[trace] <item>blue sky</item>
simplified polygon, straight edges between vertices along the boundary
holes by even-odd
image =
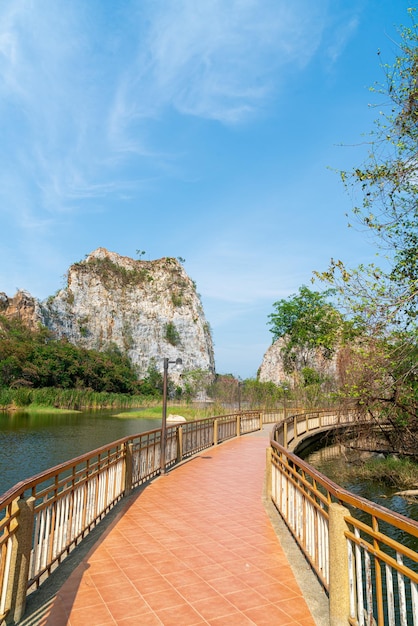
[[[137,259],[137,250],[145,250],[144,260],[170,256],[185,258],[185,269],[196,283],[214,337],[217,372],[254,377],[272,338],[266,323],[274,302],[297,292],[302,284],[310,285],[313,270],[325,270],[332,256],[353,265],[373,260],[375,251],[363,234],[347,227],[346,213],[352,205],[335,171],[361,164],[367,151],[366,136],[379,112],[368,103],[380,104],[368,87],[383,79],[376,50],[390,63],[396,53],[397,27],[409,23],[409,0],[127,0],[1,0],[0,11],[0,290],[10,295],[23,288],[42,300],[63,286],[66,269],[99,246]]]

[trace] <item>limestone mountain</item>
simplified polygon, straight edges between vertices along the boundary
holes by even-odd
[[[138,372],[139,377],[146,374],[148,367],[154,364],[158,371],[162,369],[164,356],[173,359],[182,358],[184,371],[199,369],[215,373],[213,344],[209,325],[206,321],[202,305],[194,284],[178,260],[168,257],[152,261],[135,260],[99,247],[82,261],[74,264],[68,270],[66,287],[44,301],[38,301],[25,291],[20,291],[11,299],[5,293],[0,293],[0,314],[10,317],[19,317],[32,328],[39,322],[51,330],[56,338],[64,338],[75,345],[89,349],[103,350],[113,345],[128,355]]]
[[[340,351],[338,350],[329,358],[325,358],[320,350],[307,350],[296,359],[293,371],[289,371],[286,365],[284,354],[284,350],[286,343],[285,338],[281,337],[266,349],[258,374],[258,379],[262,382],[272,382],[278,385],[285,383],[292,387],[295,383],[295,376],[297,377],[305,367],[311,368],[317,372],[322,376],[335,380],[339,378],[339,361]]]

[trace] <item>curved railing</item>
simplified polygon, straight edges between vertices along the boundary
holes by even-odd
[[[349,624],[353,625],[404,626],[418,624],[418,522],[407,518],[353,494],[334,483],[290,451],[289,446],[294,449],[303,438],[325,429],[350,424],[354,414],[345,415],[331,411],[306,413],[294,416],[275,426],[268,455],[267,472],[267,487],[269,495],[329,595],[331,625]]]
[[[161,428],[134,436],[126,437],[57,466],[19,483],[0,497],[0,624],[19,621],[23,614],[27,592],[41,584],[71,551],[124,496],[161,472]],[[170,467],[203,449],[240,435],[261,429],[264,421],[276,420],[281,416],[278,412],[265,415],[259,411],[244,411],[237,414],[225,415],[166,427],[165,466]]]
[[[311,438],[321,433],[336,429],[345,428],[371,422],[371,416],[367,414],[361,417],[355,410],[338,409],[318,410],[296,414],[280,420],[273,429],[272,438],[284,447],[291,451],[295,451],[304,440]]]
[[[418,523],[398,515],[347,492],[327,479],[290,451],[305,437],[324,430],[354,423],[354,416],[336,411],[312,412],[284,419],[283,411],[245,412],[209,418],[167,427],[165,454],[166,466],[171,467],[204,449],[240,435],[261,429],[263,424],[281,422],[274,430],[274,437],[268,450],[267,478],[269,494],[329,594],[332,625],[348,624],[364,626],[371,624],[394,626],[418,623],[418,583],[416,543],[418,536]],[[126,437],[41,473],[16,485],[0,498],[0,622],[17,623],[23,615],[27,591],[38,587],[71,551],[124,496],[161,472],[161,428],[134,436]],[[411,539],[410,546],[390,537],[386,529],[389,525]],[[363,512],[370,521],[356,518],[357,510]]]

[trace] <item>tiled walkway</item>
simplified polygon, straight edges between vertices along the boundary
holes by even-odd
[[[39,620],[41,626],[146,626],[150,625],[197,626],[285,625],[314,626],[314,621],[270,522],[262,501],[267,435],[261,436],[245,436],[208,450],[165,475],[156,479],[139,494],[117,518],[60,589],[49,608],[49,615]]]

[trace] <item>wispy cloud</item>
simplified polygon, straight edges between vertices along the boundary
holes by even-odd
[[[125,80],[125,101],[122,107],[120,97],[114,106],[121,111],[121,120],[152,115],[162,107],[172,107],[182,114],[217,120],[228,124],[241,122],[253,114],[277,88],[283,74],[305,65],[315,52],[320,41],[324,22],[325,1],[294,0],[291,4],[286,0],[231,0],[227,2],[223,0],[201,1],[185,0],[169,3],[162,1],[145,2],[141,0],[137,14],[139,20],[146,18],[150,28],[139,38],[136,58],[129,69],[129,80]]]
[[[170,141],[156,149],[153,139],[153,123],[169,112],[232,124],[239,124],[250,120],[268,105],[288,73],[307,64],[318,48],[323,32],[327,1],[289,0],[177,0],[132,0],[117,8],[100,1],[63,3],[47,0],[40,4],[29,0],[3,0],[0,9],[0,115],[7,122],[0,151],[0,165],[5,179],[14,180],[27,209],[20,225],[32,223],[26,213],[34,212],[46,228],[53,219],[76,209],[77,200],[91,201],[113,195],[122,197],[170,162]],[[16,204],[8,184],[0,192],[3,208]],[[123,168],[128,162],[129,174]]]
[[[327,46],[326,53],[332,64],[336,63],[343,52],[345,48],[357,29],[359,24],[359,18],[354,15],[345,20],[341,20],[338,24],[336,24],[332,30],[332,36]]]
[[[59,3],[47,1],[40,4],[15,0],[2,3],[0,10],[0,111],[9,124],[0,154],[0,162],[6,170],[19,172],[31,187],[32,200],[49,211],[58,213],[69,209],[68,202],[75,198],[100,197],[126,188],[126,182],[114,166],[111,152],[113,147],[108,145],[105,132],[110,104],[113,98],[114,71],[106,71],[109,61],[104,52],[96,47],[97,34],[94,29],[93,8],[84,7],[82,3]],[[101,12],[97,4],[95,10]],[[102,49],[106,50],[106,40]]]

